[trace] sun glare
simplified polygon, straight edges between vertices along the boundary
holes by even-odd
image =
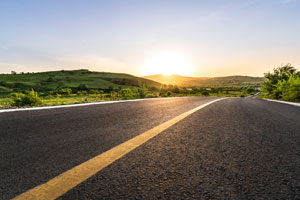
[[[147,75],[159,74],[168,75],[174,75],[174,74],[178,75],[189,76],[191,72],[191,65],[187,59],[182,55],[178,53],[172,52],[163,52],[153,56],[148,60],[146,62],[143,67],[144,74]]]

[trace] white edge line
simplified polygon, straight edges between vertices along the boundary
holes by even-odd
[[[40,107],[21,108],[11,109],[5,109],[1,110],[0,108],[0,113],[11,112],[25,111],[40,110],[53,109],[62,108],[77,107],[93,105],[107,104],[120,103],[129,102],[142,101],[149,100],[162,99],[179,98],[189,98],[187,97],[163,97],[159,98],[148,98],[138,99],[122,100],[110,101],[94,102],[77,104],[63,105],[48,106]]]
[[[252,95],[250,95],[244,98],[247,98],[245,99],[250,98],[257,98],[255,97],[259,96],[260,92],[257,93]]]
[[[263,98],[265,100],[279,103],[291,105],[295,106],[300,107],[300,103],[291,102],[285,101],[275,100]]]

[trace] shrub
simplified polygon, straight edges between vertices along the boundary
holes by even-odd
[[[145,98],[155,98],[156,96],[154,94],[148,93]]]
[[[85,96],[89,93],[88,92],[84,90],[85,91],[81,91],[81,93],[84,97]]]
[[[138,89],[138,94],[140,98],[145,98],[146,94],[147,96],[148,90],[149,89],[147,89],[145,84],[141,84],[141,82]]]
[[[289,80],[282,80],[278,82],[277,90],[278,90],[282,99],[288,101],[300,101],[300,77],[294,74],[289,75]]]
[[[118,93],[114,91],[111,91],[110,96],[112,100],[116,100],[118,96]]]
[[[270,98],[280,99],[290,101],[300,101],[300,72],[296,70],[297,69],[290,65],[292,64],[287,64],[287,65],[280,67],[277,68],[273,70],[273,73],[266,73],[265,76],[268,80],[263,83],[262,91],[263,95]]]
[[[11,100],[10,105],[13,106],[21,107],[24,106],[35,106],[42,105],[42,100],[38,97],[38,93],[36,92],[32,89],[32,90],[26,93],[27,94],[19,93],[15,93],[11,94]]]
[[[209,93],[207,91],[203,91],[200,93],[204,96],[209,96]]]
[[[129,88],[124,89],[120,90],[120,93],[122,97],[122,99],[126,100],[127,99],[133,99],[137,97],[137,93],[136,93],[132,90]]]
[[[255,92],[255,89],[253,88],[249,88],[245,91],[249,94],[251,94]]]
[[[72,93],[72,89],[68,88],[63,88],[65,89],[61,89],[57,91],[57,93],[65,95],[70,95]]]
[[[180,93],[180,90],[178,86],[176,84],[173,88],[173,92],[176,93]]]
[[[91,91],[90,89],[88,93],[91,94],[99,94],[99,91],[94,89],[91,89]]]

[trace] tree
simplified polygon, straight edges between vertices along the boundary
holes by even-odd
[[[273,69],[273,73],[267,72],[269,73],[265,73],[265,76],[271,84],[277,84],[279,80],[288,80],[290,74],[294,74],[298,72],[297,71],[295,67],[294,67],[289,63],[287,64]]]
[[[300,72],[294,67],[290,64],[288,64],[283,66],[275,68],[272,73],[270,72],[266,73],[265,76],[267,79],[263,84],[263,86],[261,90],[264,96],[271,98],[287,100],[294,101],[299,101],[300,99]]]
[[[12,76],[13,75],[17,74],[17,72],[15,71],[11,71]]]

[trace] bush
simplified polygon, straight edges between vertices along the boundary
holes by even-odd
[[[11,100],[10,105],[13,106],[21,107],[24,106],[35,106],[42,105],[42,100],[38,97],[38,93],[33,90],[31,90],[25,94],[21,93],[15,93],[11,94]]]
[[[156,98],[156,96],[154,94],[148,93],[145,98]]]
[[[79,96],[85,96],[89,93],[88,92],[84,90],[85,91],[77,91],[76,95],[77,94]]]
[[[129,99],[133,99],[137,97],[137,93],[136,93],[132,90],[129,88],[124,89],[120,90],[120,94],[121,94],[123,100]]]
[[[283,80],[278,82],[278,84],[277,89],[279,93],[282,100],[291,101],[300,101],[300,77],[294,74],[291,74],[288,80]]]
[[[138,94],[140,98],[145,98],[146,94],[147,96],[148,90],[149,89],[147,89],[145,84],[140,84],[138,90]]]
[[[110,96],[112,100],[116,100],[118,96],[118,93],[114,91],[111,91],[110,94]]]
[[[248,88],[246,91],[246,93],[251,94],[255,92],[255,89],[253,88]]]
[[[296,70],[297,69],[293,67],[289,64],[286,65],[281,67],[279,67],[273,70],[273,73],[268,72],[270,73],[264,74],[267,79],[263,84],[262,90],[262,94],[266,97],[277,99],[280,99],[290,101],[300,101],[300,72]]]
[[[202,90],[201,95],[205,96],[209,96],[209,93],[207,91],[203,91]]]
[[[63,95],[70,95],[72,93],[72,89],[68,88],[64,88],[66,89],[61,89],[56,92]]]

